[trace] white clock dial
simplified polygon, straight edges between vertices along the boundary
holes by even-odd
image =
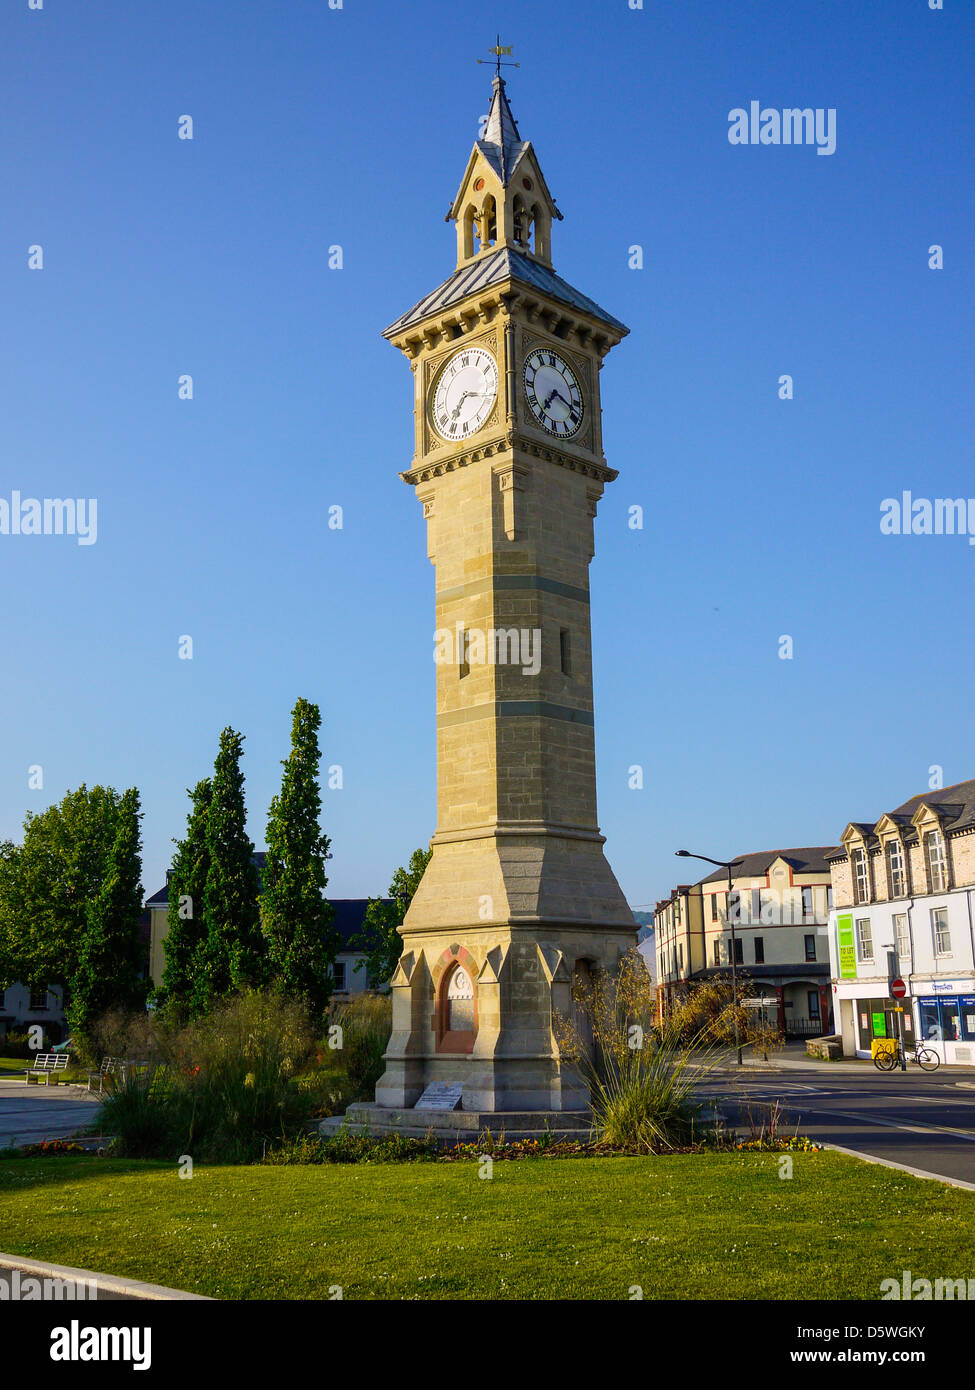
[[[580,428],[584,414],[584,403],[580,384],[573,370],[560,355],[548,349],[540,348],[532,351],[526,358],[524,372],[525,392],[529,407],[537,422],[549,433],[562,438],[572,437]]]
[[[494,356],[481,346],[462,349],[452,356],[441,371],[434,394],[432,412],[434,428],[443,439],[449,442],[467,439],[483,426],[497,397],[498,371]]]

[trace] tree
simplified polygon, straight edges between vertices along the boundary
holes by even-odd
[[[243,787],[244,780],[240,765],[243,736],[228,726],[222,731],[214,771],[211,800],[206,819],[206,851],[209,858],[204,886],[203,905],[206,935],[197,952],[192,1003],[195,1012],[204,1012],[219,998],[235,990],[262,985],[266,969],[266,950],[260,927],[258,900],[259,878],[253,861],[254,847],[246,833],[246,812]]]
[[[180,1005],[189,1003],[194,993],[194,982],[206,936],[204,909],[205,888],[210,862],[207,840],[207,826],[213,788],[211,778],[200,781],[190,792],[191,803],[185,838],[177,841],[168,881],[168,931],[165,942],[165,962],[161,992],[167,1000]]]
[[[392,901],[372,898],[368,903],[361,931],[353,939],[353,944],[365,952],[365,962],[357,962],[356,969],[366,968],[370,985],[374,988],[388,984],[403,950],[403,940],[398,929],[402,923],[432,855],[432,850],[419,848],[413,853],[406,868],[400,867],[394,872],[389,891]]]
[[[98,1018],[111,1008],[134,1010],[145,1003],[147,981],[141,977],[144,963],[139,927],[143,898],[141,879],[140,797],[137,789],[131,788],[122,795],[117,818],[117,826],[100,889],[87,905],[85,930],[80,947],[77,967],[71,982],[71,1002],[68,1016],[73,1035],[84,1035]]]
[[[17,846],[8,841],[0,844],[0,984],[8,985],[18,980],[36,986],[60,984],[68,988],[79,966],[79,954],[86,930],[88,906],[102,890],[118,826],[122,798],[114,788],[83,785],[43,812],[25,816],[23,845]]]
[[[263,933],[267,941],[269,966],[274,988],[283,995],[304,1000],[314,1015],[323,1012],[331,993],[332,970],[340,939],[331,924],[335,913],[324,897],[327,880],[325,867],[330,841],[320,827],[321,803],[318,775],[321,754],[318,739],[321,717],[318,706],[300,698],[293,709],[291,754],[283,764],[281,791],[271,801],[267,831],[267,854],[260,902]]]

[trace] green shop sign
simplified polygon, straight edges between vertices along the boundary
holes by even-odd
[[[837,916],[838,950],[840,979],[856,979],[857,969],[852,913]]]

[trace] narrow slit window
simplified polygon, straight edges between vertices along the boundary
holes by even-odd
[[[560,630],[560,654],[561,670],[563,674],[568,675],[571,673],[571,654],[570,631],[566,627]]]

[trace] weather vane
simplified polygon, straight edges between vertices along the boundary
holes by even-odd
[[[502,66],[508,66],[521,67],[518,62],[502,63],[502,56],[513,54],[513,46],[503,47],[500,43],[500,36],[498,33],[497,38],[496,46],[489,50],[495,57],[496,73],[500,80]],[[479,58],[476,61],[480,64],[491,61]]]

